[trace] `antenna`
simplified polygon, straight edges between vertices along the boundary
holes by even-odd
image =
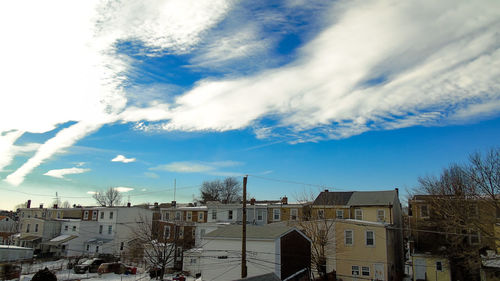
[[[174,201],[176,201],[176,179],[174,179]]]

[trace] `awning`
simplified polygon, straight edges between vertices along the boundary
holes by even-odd
[[[86,241],[87,244],[96,244],[101,245],[112,241],[112,239],[93,238]]]
[[[42,239],[42,237],[30,235],[27,236],[21,237],[20,236],[19,240],[24,241],[34,241],[40,239]]]
[[[79,236],[71,235],[61,235],[59,236],[54,238],[49,241],[50,242],[44,243],[47,245],[58,246],[67,242],[78,237]]]

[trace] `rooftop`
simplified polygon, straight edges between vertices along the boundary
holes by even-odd
[[[295,228],[281,225],[265,225],[261,226],[251,225],[247,225],[247,239],[264,239],[273,240],[279,237]],[[208,233],[203,238],[231,238],[240,239],[242,236],[242,225],[228,225],[230,226],[223,227]]]

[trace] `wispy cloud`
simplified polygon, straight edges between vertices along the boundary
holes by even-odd
[[[50,170],[43,175],[54,177],[57,178],[65,178],[66,175],[77,174],[85,173],[86,172],[87,172],[91,170],[87,168],[78,168],[74,167],[72,168],[58,169]]]
[[[149,178],[153,178],[154,179],[159,178],[159,175],[155,173],[151,172],[144,172],[144,175]]]
[[[153,121],[160,121],[153,116],[160,116],[168,120],[162,124],[155,124],[155,129],[190,131],[222,131],[239,129],[255,125],[270,115],[277,121],[271,126],[262,125],[256,133],[259,137],[275,136],[291,138],[293,143],[345,138],[372,130],[386,130],[418,125],[438,125],[453,122],[460,116],[475,118],[499,114],[500,108],[488,105],[500,102],[500,68],[497,64],[500,59],[500,45],[496,31],[500,26],[497,15],[500,10],[500,4],[489,1],[440,1],[408,1],[400,5],[394,5],[387,1],[353,1],[332,6],[329,26],[299,50],[295,61],[283,67],[266,70],[247,77],[199,81],[194,88],[176,99],[175,104],[156,105],[151,109],[154,114],[148,114],[149,109],[135,111],[133,115],[148,117]]]
[[[114,191],[115,190],[119,192],[124,193],[134,190],[134,188],[128,187],[114,187]]]
[[[127,158],[123,155],[118,155],[110,161],[115,162],[119,162],[126,163],[135,162],[136,160],[136,158]]]
[[[231,161],[202,162],[200,161],[183,161],[179,162],[172,162],[164,165],[160,165],[149,169],[154,170],[165,171],[181,173],[224,173],[218,169],[223,168],[238,166],[243,164],[241,162]]]

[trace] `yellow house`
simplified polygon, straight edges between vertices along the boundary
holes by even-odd
[[[451,273],[450,266],[449,262],[447,258],[434,255],[426,254],[413,254],[411,258],[412,262],[413,280],[418,281],[418,280],[433,281],[451,281]]]
[[[335,249],[327,249],[326,272],[336,271],[338,278],[345,280],[360,280],[364,279],[383,280],[398,280],[403,274],[403,230],[401,205],[399,199],[398,189],[393,190],[377,191],[331,192],[327,190],[320,193],[311,206],[311,220],[315,221],[333,220],[335,224]]]
[[[356,280],[397,280],[398,272],[395,270],[398,265],[396,245],[393,243],[396,233],[387,223],[360,221],[347,219],[345,220],[337,220],[335,224],[336,252],[334,263],[334,268],[338,278],[345,281]]]

